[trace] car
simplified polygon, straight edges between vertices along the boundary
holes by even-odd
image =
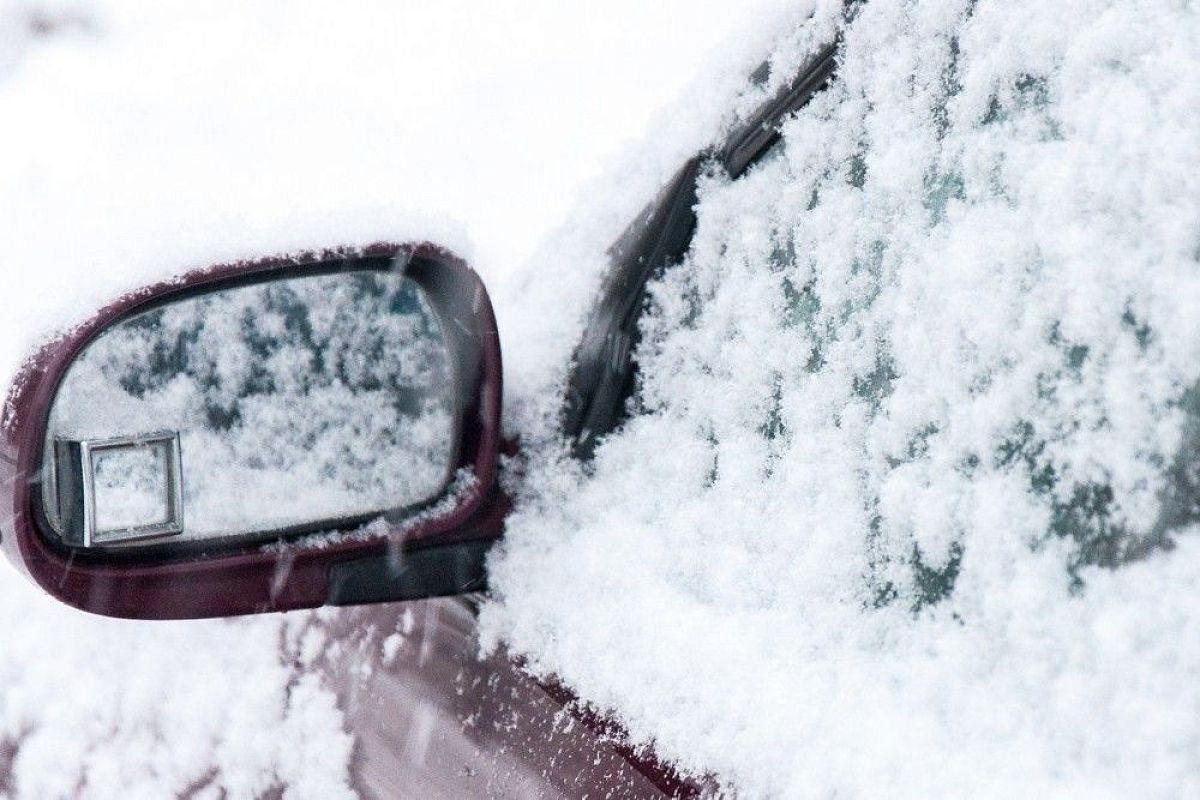
[[[356,786],[365,796],[698,796],[704,787],[625,741],[617,724],[589,709],[554,680],[537,680],[503,651],[478,659],[475,608],[487,583],[486,560],[511,504],[496,474],[499,460],[520,446],[501,437],[501,347],[492,307],[480,277],[462,260],[433,242],[407,242],[293,254],[212,266],[122,297],[40,351],[14,382],[4,416],[5,513],[12,523],[0,536],[6,555],[33,581],[61,601],[91,613],[139,619],[219,617],[323,606],[364,606],[336,619],[326,634],[336,644],[316,667],[337,687],[358,745],[353,771]],[[599,440],[622,422],[635,382],[634,352],[647,283],[684,255],[695,228],[696,183],[702,171],[719,167],[735,179],[771,150],[783,122],[832,79],[838,48],[830,43],[722,144],[688,160],[613,246],[611,269],[579,345],[563,409],[576,458],[588,460]],[[762,84],[770,70],[765,62],[751,79]]]
[[[215,265],[122,297],[38,352],[12,387],[1,429],[5,553],[45,592],[84,611],[140,619],[188,619],[339,606],[297,619],[282,648],[298,674],[336,688],[352,748],[352,787],[365,796],[746,796],[1099,794],[1176,796],[1196,793],[1195,644],[1197,384],[1197,218],[1194,138],[1196,95],[1181,11],[1098,3],[1085,15],[1049,6],[949,2],[831,7],[753,76],[743,100],[780,88],[763,107],[732,109],[733,132],[684,162],[612,246],[581,336],[562,343],[557,373],[505,408],[499,330],[481,277],[438,241],[382,242]],[[187,791],[222,791],[215,772]]]

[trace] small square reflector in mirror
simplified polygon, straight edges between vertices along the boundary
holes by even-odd
[[[75,543],[91,546],[179,534],[183,529],[182,479],[179,436],[177,432],[93,440],[57,440],[55,446],[60,517]]]

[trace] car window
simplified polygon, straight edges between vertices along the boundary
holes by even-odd
[[[681,373],[681,362],[657,360],[695,342],[682,330],[716,337],[720,342],[750,345],[749,335],[758,334],[757,347],[803,353],[795,363],[778,365],[755,388],[754,406],[761,449],[770,454],[788,450],[796,433],[785,422],[784,395],[803,393],[806,384],[848,375],[844,399],[865,424],[895,415],[890,402],[898,382],[915,376],[900,373],[891,350],[895,339],[907,336],[893,320],[873,330],[882,296],[897,278],[890,265],[896,241],[887,228],[837,210],[847,197],[871,192],[870,150],[850,148],[831,170],[799,187],[797,167],[812,159],[802,135],[775,141],[738,179],[702,181],[698,211],[700,228],[693,253],[650,291],[660,301],[646,327],[657,343],[643,360],[660,374],[640,384],[639,408],[654,410],[680,400],[656,386]],[[1147,456],[1140,466],[1149,477],[1132,490],[1156,508],[1153,525],[1129,525],[1108,467],[1098,458],[1085,470],[1065,452],[1088,424],[1095,430],[1107,426],[1103,411],[1081,422],[1077,407],[1062,408],[1062,399],[1093,389],[1109,358],[1066,334],[1051,316],[1040,343],[1047,352],[1031,382],[1034,390],[1025,411],[984,446],[959,449],[947,470],[966,487],[985,472],[1001,472],[1017,482],[1044,515],[1044,528],[1027,542],[1028,548],[1067,547],[1066,580],[1078,588],[1081,570],[1091,566],[1114,567],[1171,546],[1171,534],[1200,519],[1200,477],[1195,466],[1200,449],[1200,397],[1193,387],[1170,405],[1183,418],[1181,438],[1175,450]],[[882,507],[889,482],[931,469],[945,430],[932,415],[882,457],[877,475],[863,476],[867,489],[866,524],[878,541],[892,540],[870,559],[866,580],[876,606],[902,600],[917,611],[951,594],[963,559],[963,543],[952,530],[935,553],[926,553],[919,542],[898,546]],[[1015,129],[1041,143],[1058,137],[1045,79],[1027,75],[991,98],[980,126],[1011,137]],[[839,214],[843,240],[856,240],[853,252],[841,263],[836,288],[825,274],[817,243],[781,218],[777,203],[782,190],[795,210],[796,193],[805,192],[804,214]],[[920,201],[930,231],[935,231],[964,204],[968,189],[959,164],[934,162],[923,177]],[[745,232],[763,236],[760,257],[745,256],[743,281],[726,272],[697,269],[696,260],[734,249]],[[1109,321],[1112,333],[1131,346],[1131,357],[1154,358],[1155,334],[1130,308]],[[966,389],[967,397],[985,397],[1008,365],[1003,358],[989,371],[981,372]],[[710,377],[729,373],[719,346],[708,360],[700,349],[700,370]],[[933,125],[946,127],[956,95],[950,90],[933,104]],[[723,442],[716,423],[707,436],[715,451],[710,483],[718,483]],[[666,295],[685,297],[686,314],[670,313],[681,306]],[[767,326],[749,323],[761,314],[772,319]],[[724,330],[712,330],[713,316],[723,317]],[[768,455],[762,473],[770,475],[772,455]]]

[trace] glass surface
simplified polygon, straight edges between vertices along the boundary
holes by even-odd
[[[107,330],[89,345],[67,371],[51,410],[47,434],[45,509],[52,525],[63,535],[50,443],[57,439],[92,440],[164,431],[180,435],[184,531],[171,539],[196,540],[314,525],[335,528],[347,519],[380,514],[434,499],[448,482],[455,440],[451,370],[440,324],[417,284],[397,273],[364,271],[300,277],[203,294],[132,317]],[[93,482],[97,528],[137,525],[164,514],[165,476],[153,449],[97,455]]]
[[[162,446],[136,446],[125,448],[113,448],[95,453],[92,458],[94,504],[96,511],[95,525],[97,532],[104,533],[164,524],[170,517],[168,486],[169,467],[167,461],[167,451]]]

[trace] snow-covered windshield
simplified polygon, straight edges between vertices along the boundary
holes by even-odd
[[[52,406],[47,435],[47,510],[56,508],[53,442],[103,440],[162,432],[178,434],[182,465],[182,534],[175,539],[198,539],[324,523],[408,506],[433,498],[449,479],[455,434],[451,410],[453,389],[445,342],[437,319],[417,284],[397,273],[366,271],[294,278],[204,294],[137,315],[103,332],[70,366]],[[158,521],[162,501],[136,512],[157,494],[145,490],[162,470],[145,476],[131,450],[121,449],[108,458],[124,468],[115,476],[96,462],[94,510],[114,534],[142,519]]]

